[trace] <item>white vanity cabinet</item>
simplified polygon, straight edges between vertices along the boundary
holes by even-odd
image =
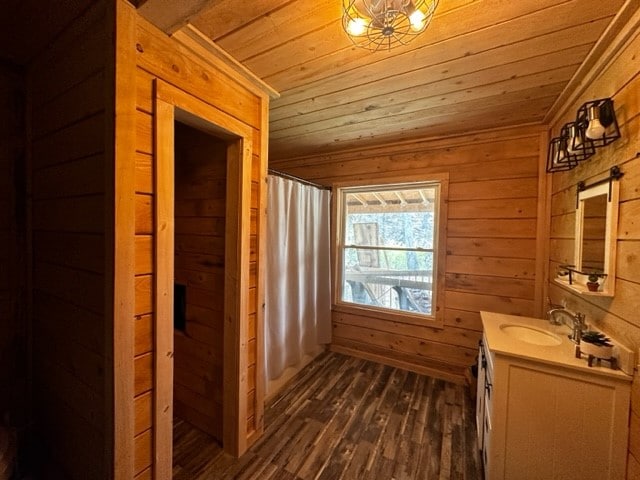
[[[524,347],[525,355],[518,351],[517,341],[509,341],[515,351],[508,351],[503,339],[495,337],[503,332],[499,329],[487,328],[485,321],[485,334],[483,340],[486,361],[479,376],[483,381],[483,395],[478,395],[477,415],[479,440],[485,471],[485,480],[619,480],[625,478],[627,451],[630,386],[629,378],[621,372],[612,370],[610,374],[602,367],[575,368],[576,362],[563,365],[547,361],[550,349],[562,347],[537,347],[541,358],[534,358]],[[492,342],[500,347],[494,350]]]
[[[490,415],[488,411],[491,405],[492,371],[491,359],[485,347],[485,341],[484,338],[479,347],[478,362],[478,377],[476,401],[476,423],[478,440],[478,444],[482,454],[482,460],[486,471],[489,458],[487,455],[489,450],[488,446],[491,433]]]

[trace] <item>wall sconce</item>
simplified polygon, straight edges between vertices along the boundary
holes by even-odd
[[[578,111],[576,122],[584,133],[585,137],[592,140],[594,146],[598,148],[608,145],[620,137],[620,133],[613,105],[613,100],[609,98],[589,101],[582,105]]]
[[[570,170],[576,167],[579,162],[586,160],[594,154],[596,149],[607,145],[621,137],[613,105],[613,100],[609,98],[588,101],[579,108],[575,121],[567,123],[562,127],[560,136],[552,139],[549,145],[546,171],[550,173]]]
[[[561,171],[567,171],[572,169],[579,163],[574,156],[569,154],[567,150],[567,138],[562,136],[556,137],[551,140],[549,145],[546,172],[551,173]]]
[[[585,135],[585,129],[580,127],[580,125],[576,122],[571,122],[566,124],[562,127],[560,136],[566,139],[567,149],[567,153],[574,156],[578,162],[586,160],[595,153],[595,147],[593,141]]]

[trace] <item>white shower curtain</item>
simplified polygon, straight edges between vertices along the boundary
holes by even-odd
[[[265,327],[265,371],[267,380],[277,379],[287,367],[297,365],[305,355],[317,350],[319,344],[326,344],[331,342],[330,295],[330,236],[329,232],[330,192],[276,176],[270,175],[268,179],[267,240]]]

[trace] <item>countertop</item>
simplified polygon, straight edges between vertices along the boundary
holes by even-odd
[[[567,325],[553,325],[545,320],[483,311],[480,312],[488,349],[493,353],[524,359],[531,360],[550,365],[555,365],[588,373],[625,380],[631,383],[632,377],[620,370],[612,370],[604,361],[600,367],[594,363],[592,367],[588,366],[586,356],[580,359],[575,357],[575,344],[567,337],[571,330]],[[514,338],[503,331],[500,326],[505,324],[520,325],[531,327],[552,333],[560,337],[561,341],[559,345],[549,346],[535,345]]]

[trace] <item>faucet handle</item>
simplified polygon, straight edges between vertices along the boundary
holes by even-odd
[[[581,313],[577,312],[574,317],[573,330],[571,337],[574,342],[578,345],[580,345],[581,341],[582,334],[587,330],[587,326],[585,320],[585,315]]]

